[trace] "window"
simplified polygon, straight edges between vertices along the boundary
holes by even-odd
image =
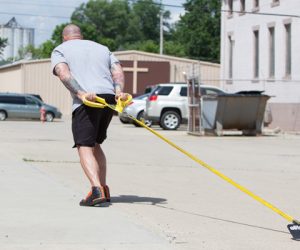
[[[291,74],[291,65],[292,61],[291,46],[291,23],[287,23],[289,24],[285,24],[285,33],[286,39],[285,39],[286,44],[285,67],[285,73],[288,78]]]
[[[141,100],[145,100],[149,97],[149,93],[146,94],[144,94],[136,97],[133,99]]]
[[[230,17],[233,13],[233,0],[228,0],[228,5],[229,15]]]
[[[233,55],[234,45],[234,41],[231,35],[228,36],[229,41],[228,52],[228,61],[229,59],[228,63],[229,67],[228,65],[228,78],[231,79],[232,79],[233,75]]]
[[[255,30],[253,31],[254,37],[254,78],[259,78],[259,30]]]
[[[245,0],[240,0],[240,10],[241,12],[245,12]]]
[[[25,99],[24,97],[12,96],[1,96],[0,99],[0,103],[12,104],[23,105],[25,104]]]
[[[273,27],[269,27],[269,76],[270,78],[274,78],[275,76],[275,28]]]
[[[180,96],[187,96],[187,87],[182,87],[180,91]]]
[[[36,101],[29,97],[24,98],[26,99],[26,104],[29,105],[38,105],[38,103]]]
[[[259,4],[260,6],[259,0],[254,0],[253,3],[253,7],[252,11],[255,12],[259,11]]]
[[[157,95],[161,95],[165,96],[169,95],[173,88],[172,86],[162,86],[164,87],[161,87],[157,90],[157,92],[158,90]]]
[[[280,1],[278,0],[273,0],[271,4],[271,7],[275,7],[280,5]]]

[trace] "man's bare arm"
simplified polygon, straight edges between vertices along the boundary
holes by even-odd
[[[79,92],[83,92],[82,89],[76,80],[77,79],[74,79],[70,72],[68,65],[65,63],[60,63],[55,66],[55,72],[56,74],[64,85],[72,94],[77,95],[78,95]]]
[[[112,77],[114,82],[115,88],[116,96],[119,96],[122,92],[124,88],[124,83],[125,79],[123,70],[120,64],[118,63],[114,63],[111,68]]]

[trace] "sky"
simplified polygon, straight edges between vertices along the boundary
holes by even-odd
[[[42,43],[51,38],[52,33],[56,25],[62,24],[70,21],[70,17],[73,11],[82,3],[88,2],[88,0],[19,0],[0,0],[0,24],[5,24],[13,17],[15,17],[17,21],[22,27],[33,28],[35,29],[35,46],[38,46]],[[170,10],[172,21],[178,20],[180,15],[184,13],[184,8],[165,6],[165,10]],[[185,0],[162,0],[162,4],[171,5],[182,6]],[[156,0],[159,4],[160,0]]]

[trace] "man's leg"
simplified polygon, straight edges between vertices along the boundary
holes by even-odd
[[[106,158],[104,153],[100,145],[98,144],[97,143],[94,149],[94,156],[97,162],[99,170],[99,180],[102,187],[106,186]]]
[[[107,201],[107,198],[105,196],[105,192],[103,187],[101,186],[100,181],[100,168],[99,168],[97,160],[95,156],[95,147],[78,146],[78,152],[80,157],[80,161],[83,169],[91,184],[91,190],[85,199],[81,200],[80,205],[83,206],[93,206]]]
[[[106,162],[106,158],[104,153],[101,147],[101,145],[97,144],[95,147],[95,149],[94,154],[98,164],[99,168],[99,178],[102,190],[103,190],[105,197],[107,202],[110,202],[110,192],[109,188],[106,184],[106,175],[107,171]]]
[[[95,153],[95,148],[93,147],[79,146],[77,147],[78,151],[81,165],[86,175],[90,182],[92,187],[100,187],[100,168],[99,168],[97,160],[94,153]]]

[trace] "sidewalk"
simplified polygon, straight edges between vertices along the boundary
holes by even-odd
[[[230,250],[253,249],[298,249],[300,243],[292,240],[286,228],[288,222],[275,213],[250,198],[166,144],[144,129],[121,124],[115,116],[109,131],[109,138],[103,146],[108,162],[108,177],[112,195],[112,203],[104,207],[95,208],[81,207],[77,204],[87,193],[89,186],[79,165],[76,151],[71,148],[72,140],[69,121],[42,124],[38,122],[8,121],[1,123],[0,138],[0,246],[0,250],[73,249],[140,250],[161,249],[226,249]],[[231,136],[219,138],[213,137],[195,137],[187,135],[185,131],[158,131],[182,147],[284,211],[299,219],[300,213],[299,179],[300,175],[300,136],[286,135],[259,137],[251,137]]]

